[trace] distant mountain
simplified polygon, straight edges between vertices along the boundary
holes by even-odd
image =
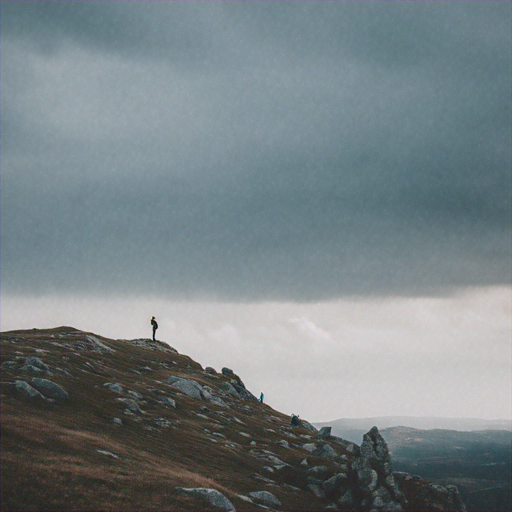
[[[361,443],[364,433],[374,426],[376,426],[380,429],[385,429],[393,427],[410,427],[424,430],[441,429],[461,431],[502,430],[512,431],[512,422],[509,420],[487,420],[471,418],[418,417],[412,416],[385,416],[381,417],[359,418],[342,418],[328,422],[314,423],[317,428],[328,426],[332,426],[332,434],[359,444]]]
[[[394,470],[431,479],[443,485],[457,485],[469,512],[479,512],[486,511],[505,512],[511,510],[511,461],[512,433],[506,430],[460,431],[438,429],[424,430],[407,427],[394,427],[381,430],[381,434],[387,443],[392,458]]]

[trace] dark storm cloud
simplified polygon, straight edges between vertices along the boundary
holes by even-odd
[[[465,286],[510,283],[510,4],[499,2],[211,2],[2,2],[2,286],[5,291],[30,293],[47,291],[142,292],[192,298],[318,300],[350,294],[428,294]]]

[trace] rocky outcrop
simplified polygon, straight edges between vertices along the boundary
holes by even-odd
[[[369,432],[364,435],[359,457],[352,464],[358,484],[358,492],[361,496],[361,510],[368,511],[402,511],[406,500],[404,496],[399,490],[392,473],[391,460],[386,442],[380,434],[377,427],[373,427]]]

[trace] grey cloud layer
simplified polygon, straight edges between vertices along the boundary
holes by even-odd
[[[2,2],[2,286],[5,291],[24,293],[51,291],[130,292],[243,300],[262,299],[317,300],[351,294],[427,294],[461,286],[510,283],[510,5],[500,2],[337,2],[221,3],[190,2],[39,2]]]

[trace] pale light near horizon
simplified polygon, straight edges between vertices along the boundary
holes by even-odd
[[[466,290],[448,297],[420,298],[345,299],[307,304],[269,302],[248,304],[166,300],[130,297],[104,298],[79,298],[52,296],[37,298],[5,298],[1,304],[2,330],[40,328],[68,325],[114,339],[131,339],[150,336],[149,320],[154,313],[159,321],[158,337],[204,366],[229,367],[239,374],[254,395],[264,392],[270,405],[285,413],[295,413],[316,422],[345,417],[364,417],[396,415],[509,419],[511,415],[511,356],[510,321],[511,292],[507,286]]]

